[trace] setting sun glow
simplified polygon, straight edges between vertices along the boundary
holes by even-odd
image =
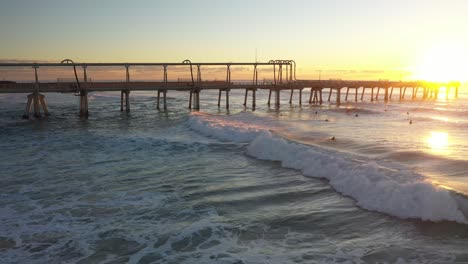
[[[449,44],[439,45],[439,46],[427,49],[421,53],[420,58],[418,58],[417,66],[414,70],[414,74],[413,79],[421,80],[442,82],[462,80],[464,73],[463,71],[466,66],[466,62],[468,58],[466,51],[461,47]]]

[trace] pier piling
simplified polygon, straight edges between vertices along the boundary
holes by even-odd
[[[381,86],[377,87],[377,92],[376,93],[375,100],[378,100],[379,95],[381,87],[379,87]]]
[[[248,89],[245,89],[244,101],[243,106],[245,107],[247,103],[248,91]]]
[[[80,109],[79,113],[80,117],[88,117],[89,114],[88,109],[88,92],[84,90],[83,89],[80,93]]]
[[[358,94],[359,87],[347,87],[346,95],[345,97],[345,101],[349,100],[348,99],[348,95],[350,90],[353,89],[355,90],[355,95],[354,93],[355,98],[355,102],[357,102]]]
[[[275,92],[275,107],[279,107],[280,105],[280,89],[276,89]]]
[[[316,103],[322,104],[323,100],[322,99],[322,87],[313,87],[312,86],[311,91],[309,98],[309,104],[313,103],[314,104],[318,104]]]
[[[200,99],[199,95],[200,93],[200,89],[195,88],[190,91],[189,104],[189,109],[199,110],[200,108]]]
[[[289,105],[290,104],[292,104],[293,100],[293,98],[294,90],[297,89],[299,93],[298,102],[299,105],[302,105],[302,93],[304,88],[292,88],[290,91]]]
[[[23,115],[23,119],[27,119],[29,118],[29,114],[31,110],[32,102],[32,97],[30,94],[27,98],[27,103],[25,111]]]
[[[222,88],[224,89],[219,89],[218,100],[218,107],[220,107],[221,103],[222,92],[224,91],[225,92],[226,108],[227,109],[229,109],[229,95],[230,89],[228,88]],[[244,102],[244,106],[247,99],[247,90],[245,95]]]
[[[419,83],[417,86],[413,88],[412,95],[412,100],[415,100],[416,99],[419,92]]]
[[[221,99],[221,95],[222,91],[223,90],[219,89],[218,98],[218,102],[217,106],[220,107]],[[244,100],[244,104],[245,106],[245,102]]]
[[[269,89],[269,93],[268,98],[267,105],[270,106],[271,100],[272,91],[273,90]]]
[[[363,87],[360,100],[363,101],[364,96],[366,89],[365,85],[364,87],[363,85],[362,89]]]
[[[45,116],[49,116],[49,113],[48,108],[46,104],[44,95],[37,93],[39,92],[35,92],[27,96],[27,102],[25,112],[23,115],[23,119],[28,119],[29,117],[30,112],[33,111],[34,117],[38,118],[42,117],[40,109],[42,108],[42,112],[43,111]]]
[[[303,89],[299,89],[299,105],[302,105],[302,93]]]
[[[338,88],[337,90],[337,94],[336,103],[339,104],[340,104],[341,100],[341,88]]]
[[[121,112],[125,111],[124,110],[124,108],[127,113],[131,112],[130,111],[130,106],[129,95],[130,91],[128,90],[122,90],[121,93]]]
[[[34,93],[32,96],[33,104],[34,113],[34,117],[39,118],[41,117],[40,108],[40,103],[38,93]]]
[[[167,90],[158,90],[157,93],[157,105],[156,109],[159,110],[160,110],[160,102],[161,92],[163,95],[163,109],[166,110],[167,110],[167,98],[166,100],[167,94]]]

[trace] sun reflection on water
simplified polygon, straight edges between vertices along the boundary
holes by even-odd
[[[444,132],[436,131],[432,131],[429,136],[426,140],[428,146],[431,150],[433,152],[437,154],[441,154],[444,155],[449,154],[449,137],[448,133]]]

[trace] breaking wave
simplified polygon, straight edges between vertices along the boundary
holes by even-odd
[[[451,191],[434,184],[424,176],[416,173],[399,164],[385,163],[353,155],[343,153],[314,146],[300,144],[287,139],[276,134],[277,128],[269,122],[257,117],[245,114],[238,116],[213,116],[205,114],[194,114],[189,117],[188,124],[190,128],[203,134],[222,140],[240,143],[248,143],[247,154],[256,158],[264,160],[279,161],[283,167],[295,169],[302,171],[303,175],[310,177],[325,178],[334,189],[342,194],[353,198],[358,206],[365,209],[384,213],[404,219],[411,218],[433,221],[441,221],[445,220],[468,224],[468,201],[464,198]]]

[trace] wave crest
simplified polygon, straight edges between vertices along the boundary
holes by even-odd
[[[424,220],[437,221],[448,220],[468,224],[468,220],[462,210],[465,199],[458,198],[450,191],[433,184],[421,175],[400,167],[394,168],[380,164],[373,160],[357,161],[353,156],[330,150],[289,141],[272,133],[272,127],[257,125],[254,116],[230,117],[211,116],[204,114],[197,114],[189,117],[189,126],[194,130],[219,139],[236,142],[250,142],[247,148],[248,155],[264,160],[280,161],[283,167],[300,170],[306,176],[323,178],[327,179],[332,187],[339,192],[354,199],[359,207],[369,210],[376,211],[403,218],[416,218]]]

